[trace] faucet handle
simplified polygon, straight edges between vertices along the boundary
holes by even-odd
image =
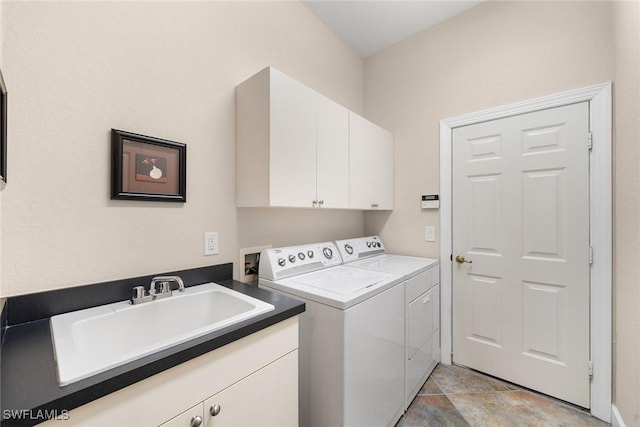
[[[171,290],[170,282],[166,281],[161,283],[162,287],[162,288],[161,292],[164,294],[173,292]]]
[[[145,290],[143,286],[135,286],[133,289],[133,293],[132,298],[135,299],[139,299],[144,297],[145,295]]]

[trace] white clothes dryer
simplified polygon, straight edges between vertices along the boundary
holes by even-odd
[[[261,255],[259,270],[259,286],[305,301],[305,312],[300,315],[299,338],[300,425],[313,427],[340,426],[356,427],[394,426],[404,411],[404,321],[404,282],[402,276],[390,273],[363,269],[343,265],[338,251],[332,242],[264,250]]]
[[[388,254],[380,238],[376,236],[335,241],[345,265],[364,269],[401,275],[405,281],[405,310],[406,316],[405,345],[406,351],[405,360],[406,364],[405,375],[405,411],[440,360],[440,337],[439,262],[435,259]]]

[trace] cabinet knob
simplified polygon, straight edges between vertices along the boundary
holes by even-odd
[[[221,409],[221,407],[219,404],[215,404],[210,407],[210,413],[212,416],[216,416],[220,413]]]
[[[321,207],[324,203],[324,200],[319,200],[318,203]]]
[[[203,419],[201,416],[193,416],[190,422],[190,426],[193,427],[199,427],[202,425]]]

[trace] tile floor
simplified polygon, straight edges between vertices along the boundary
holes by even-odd
[[[514,427],[529,426],[560,426],[565,427],[582,426],[597,427],[610,425],[591,416],[583,410],[574,406],[479,373],[469,369],[453,365],[438,365],[404,415],[397,423],[395,427],[458,426]]]

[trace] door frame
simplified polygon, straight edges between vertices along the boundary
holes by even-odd
[[[589,119],[593,145],[590,158],[590,237],[593,250],[593,261],[590,272],[590,349],[593,373],[590,385],[590,410],[592,415],[605,421],[611,422],[612,407],[611,403],[612,375],[612,98],[611,81],[600,84],[477,112],[440,120],[440,222],[441,230],[440,251],[441,275],[441,361],[445,364],[452,364],[452,267],[452,137],[454,128],[536,111],[587,101],[589,105]]]

